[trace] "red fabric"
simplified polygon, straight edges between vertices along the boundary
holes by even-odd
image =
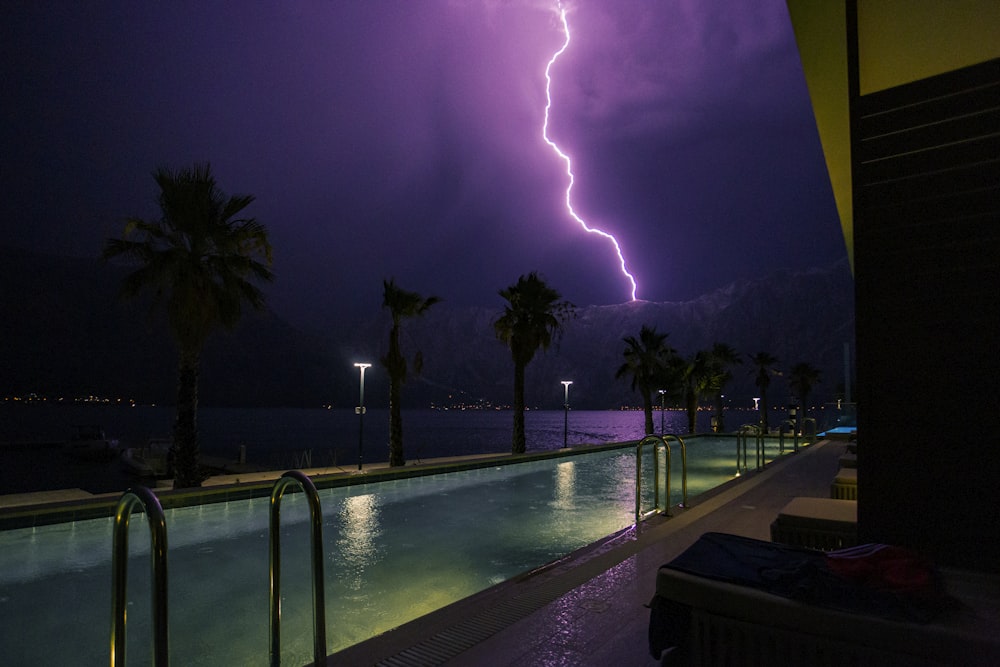
[[[898,547],[878,544],[873,544],[827,553],[827,563],[831,571],[845,578],[877,589],[905,592],[916,592],[927,591],[934,587],[933,567],[931,563],[917,553]]]

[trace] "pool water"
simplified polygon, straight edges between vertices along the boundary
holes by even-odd
[[[327,641],[331,653],[566,555],[634,523],[635,454],[629,448],[512,465],[320,490],[324,523]],[[167,510],[170,650],[173,665],[265,665],[268,653],[268,498]],[[108,660],[111,584],[111,518],[0,532],[0,638],[5,664],[102,664]],[[301,493],[287,494],[282,503],[282,660],[286,665],[311,662],[311,604],[308,509]],[[149,540],[145,516],[135,515],[130,524],[128,655],[131,664],[147,664],[150,655]],[[733,438],[699,438],[688,440],[689,497],[730,480],[735,472]],[[644,507],[652,505],[652,453],[644,464]],[[680,459],[675,449],[671,503],[680,502]]]

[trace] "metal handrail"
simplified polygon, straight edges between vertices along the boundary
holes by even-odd
[[[659,451],[656,442],[663,444],[667,452],[666,478],[667,492],[667,504],[669,505],[669,492],[671,469],[669,447],[661,436],[655,435],[647,435],[636,445],[636,477],[635,500],[635,523],[638,524],[643,513],[641,509],[642,463],[642,450],[647,443],[653,443],[654,465],[654,509],[649,512],[651,514],[659,509]],[[667,511],[669,515],[669,506]]]
[[[815,418],[811,417],[807,417],[802,420],[803,424],[802,432],[804,437],[808,444],[814,444],[816,440],[817,430],[817,423]],[[811,431],[807,431],[806,427],[811,424],[812,428]]]
[[[779,444],[781,452],[784,453],[784,447],[785,425],[790,426],[794,441],[794,452],[798,452],[798,433],[796,429],[796,423],[790,419],[782,422],[779,428]]]
[[[747,455],[747,440],[748,434],[753,433],[755,436],[757,463],[758,470],[760,466],[760,457],[763,438],[760,427],[752,424],[745,424],[737,431],[736,470],[736,476],[748,470]],[[742,468],[740,460],[742,450]]]
[[[152,660],[154,667],[165,667],[169,666],[167,583],[167,539],[165,519],[161,504],[153,492],[146,487],[138,486],[125,492],[117,503],[113,532],[112,559],[112,607],[110,649],[110,667],[124,666],[126,662],[126,621],[128,553],[128,526],[133,509],[138,505],[146,513],[151,535],[152,592],[151,597],[153,637]]]
[[[637,524],[643,514],[641,506],[642,471],[642,451],[645,445],[651,443],[653,447],[654,459],[654,509],[647,513],[655,512],[660,509],[659,450],[656,443],[662,445],[665,451],[665,498],[663,514],[667,516],[671,516],[670,508],[672,467],[672,454],[668,439],[676,440],[680,444],[682,460],[682,498],[681,507],[687,507],[687,484],[686,447],[682,438],[676,434],[646,435],[636,446],[636,491],[635,520]]]
[[[662,436],[665,446],[667,447],[668,467],[669,463],[670,452],[669,448],[666,444],[667,439],[672,438],[676,440],[680,445],[681,449],[682,463],[682,498],[681,507],[686,507],[688,503],[687,486],[687,468],[686,447],[684,441],[679,435],[673,434],[665,434]],[[667,505],[669,509],[670,498],[669,493],[669,481],[668,479],[667,500]]]
[[[313,592],[313,645],[314,661],[316,665],[325,664],[326,657],[325,614],[325,598],[323,568],[322,518],[319,496],[314,483],[303,473],[296,470],[285,472],[273,485],[270,500],[270,519],[269,534],[270,552],[269,567],[270,589],[270,666],[276,667],[280,666],[280,619],[281,615],[280,584],[280,501],[287,487],[293,484],[298,485],[307,497],[310,512]]]

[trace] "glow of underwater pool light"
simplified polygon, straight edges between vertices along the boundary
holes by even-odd
[[[571,159],[548,135],[549,116],[552,103],[551,92],[551,68],[558,58],[568,48],[570,41],[570,32],[566,9],[560,0],[557,5],[565,37],[563,44],[552,56],[545,67],[546,93],[546,102],[542,132],[543,139],[564,162],[568,179],[568,183],[565,193],[565,205],[568,213],[580,226],[587,233],[598,235],[608,240],[613,245],[620,264],[620,270],[629,282],[631,286],[630,298],[635,302],[638,286],[634,277],[628,270],[622,249],[618,241],[612,234],[591,226],[576,212],[572,204],[571,195],[575,182]]]

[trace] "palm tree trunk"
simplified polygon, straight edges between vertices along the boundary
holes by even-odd
[[[645,389],[641,389],[641,393],[643,402],[644,417],[645,435],[652,435],[654,432],[654,426],[652,412],[652,404],[651,391]]]
[[[525,425],[524,417],[525,403],[524,387],[525,379],[525,364],[515,361],[514,368],[514,396],[513,405],[514,415],[512,441],[512,454],[523,454],[526,450]]]
[[[724,432],[725,428],[724,423],[724,411],[723,398],[721,394],[717,394],[715,401],[715,418],[716,416],[715,426],[717,432]]]
[[[399,339],[400,329],[399,324],[394,322],[389,334],[389,351],[383,361],[389,375],[390,383],[389,410],[389,455],[390,467],[397,467],[405,465],[405,459],[403,451],[403,441],[401,411],[401,388],[406,376],[406,361],[401,352]]]
[[[768,415],[768,409],[766,391],[762,389],[761,393],[760,408],[760,413],[761,415],[760,420],[762,428],[765,433],[769,432]]]
[[[686,402],[686,407],[688,423],[688,433],[691,434],[695,433],[696,427],[696,419],[698,403],[698,395],[693,391],[688,391],[685,396]]]
[[[807,393],[803,392],[800,398],[800,404],[799,409],[797,412],[797,423],[796,427],[799,434],[803,433],[804,422],[807,403]]]
[[[401,383],[397,377],[390,377],[389,414],[389,439],[390,467],[398,467],[406,465],[403,448],[403,434],[400,402],[401,398]]]
[[[198,390],[200,358],[200,352],[183,349],[180,354],[179,363],[177,402],[173,437],[174,441],[174,489],[200,486],[204,478],[200,466],[200,455],[197,430]]]

